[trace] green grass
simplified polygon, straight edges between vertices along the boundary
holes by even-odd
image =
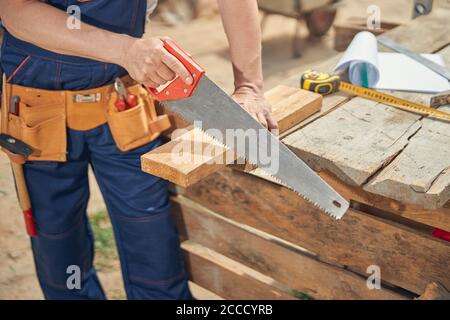
[[[90,221],[94,233],[95,241],[96,258],[95,261],[96,268],[99,270],[110,268],[113,266],[114,262],[118,257],[112,226],[111,226],[108,215],[106,211],[100,211],[90,216]]]
[[[290,294],[300,300],[311,300],[313,299],[309,296],[299,291],[295,290],[291,290]]]

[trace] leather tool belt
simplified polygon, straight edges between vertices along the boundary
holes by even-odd
[[[87,131],[107,123],[108,124],[117,147],[124,152],[140,147],[159,137],[162,132],[170,128],[170,121],[167,115],[157,116],[154,101],[146,89],[133,81],[127,76],[122,79],[129,93],[136,95],[138,99],[138,105],[125,111],[119,112],[115,106],[118,96],[113,84],[90,90],[76,91],[53,91],[37,89],[3,83],[0,131],[26,143],[37,151],[27,160],[65,162],[67,158],[67,128],[80,131]]]

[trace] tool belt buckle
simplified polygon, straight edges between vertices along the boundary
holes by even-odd
[[[77,103],[95,103],[101,101],[102,95],[101,93],[95,93],[93,94],[78,94],[74,96],[74,102]]]

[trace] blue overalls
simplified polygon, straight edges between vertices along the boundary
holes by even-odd
[[[94,251],[93,235],[88,221],[86,211],[89,197],[88,166],[91,165],[103,195],[113,226],[119,253],[126,292],[129,299],[191,299],[179,244],[178,235],[171,217],[167,182],[142,172],[140,168],[140,156],[161,144],[159,139],[137,149],[124,153],[116,147],[107,124],[91,130],[82,132],[68,129],[68,161],[64,163],[48,162],[28,162],[24,169],[39,235],[31,240],[37,274],[46,299],[106,299],[93,265]],[[29,56],[26,62],[15,75],[11,82],[18,85],[51,90],[80,90],[94,88],[113,83],[116,77],[124,76],[127,72],[121,67],[78,57],[56,54],[15,38],[6,31],[2,52],[1,65],[7,77]],[[70,5],[80,5],[83,22],[118,33],[124,33],[140,38],[144,32],[147,0],[94,0],[86,3],[73,0],[51,0],[47,3],[64,11]],[[67,281],[73,273],[67,273],[68,267],[73,265],[81,267],[81,289],[68,290]]]

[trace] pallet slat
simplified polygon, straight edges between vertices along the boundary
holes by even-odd
[[[422,128],[414,137],[410,138],[409,142],[400,155],[375,177],[368,182],[364,189],[370,192],[396,199],[402,202],[411,203],[417,205],[421,205],[428,209],[439,209],[450,200],[450,135],[445,133],[450,131],[450,124],[430,119],[422,119],[421,124]],[[450,107],[444,107],[439,109],[445,111],[450,111]]]
[[[361,203],[397,216],[397,221],[407,224],[409,220],[423,224],[432,228],[438,228],[444,230],[450,231],[450,202],[445,206],[436,210],[425,209],[419,206],[412,205],[403,203],[400,201],[378,195],[378,194],[367,192],[360,187],[352,186],[344,183],[334,175],[326,171],[323,171],[318,174],[339,193],[345,198],[353,201]]]
[[[294,300],[294,297],[276,287],[278,285],[273,280],[260,274],[221,255],[209,249],[190,241],[185,241],[181,246],[185,254],[185,260],[190,277],[193,282],[226,299],[247,300]]]

